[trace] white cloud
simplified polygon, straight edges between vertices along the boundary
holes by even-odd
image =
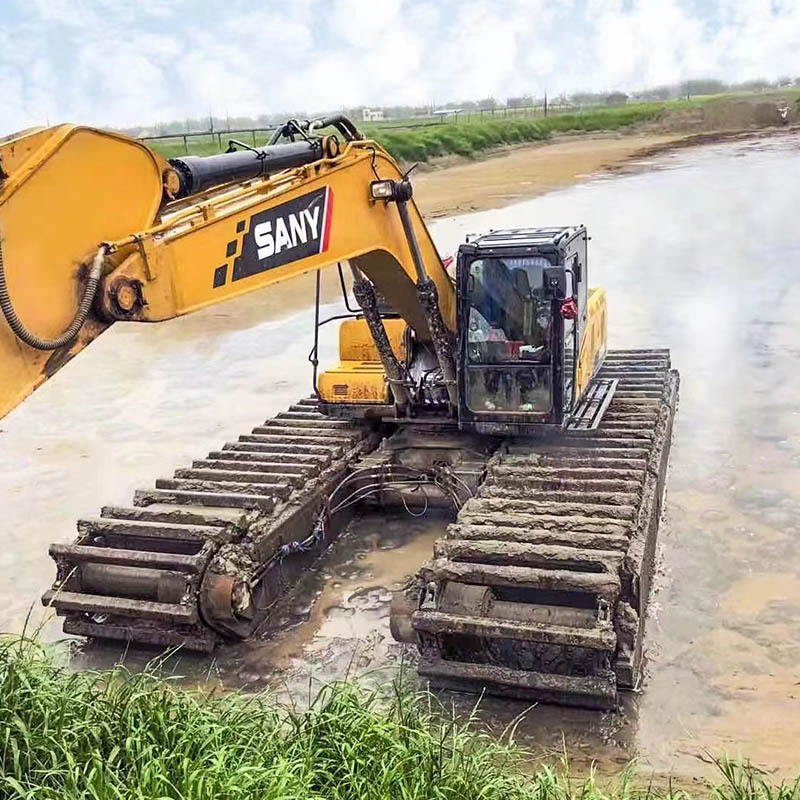
[[[441,102],[493,95],[500,98],[525,92],[629,89],[707,76],[732,80],[800,74],[800,1],[791,0],[291,0],[262,2],[234,0],[0,0],[4,18],[0,34],[1,135],[29,125],[68,120],[101,125],[134,125],[213,114],[254,115],[266,112],[334,109],[344,105]]]

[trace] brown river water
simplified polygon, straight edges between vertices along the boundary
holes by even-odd
[[[779,776],[800,771],[800,282],[793,277],[800,263],[800,134],[665,153],[620,175],[605,176],[505,208],[437,221],[431,228],[443,254],[454,250],[465,235],[493,228],[585,223],[590,231],[590,280],[609,290],[611,347],[670,347],[682,380],[655,589],[648,619],[646,679],[615,714],[541,706],[526,711],[515,737],[538,754],[555,754],[565,742],[574,761],[596,760],[604,772],[636,758],[642,770],[688,777],[710,774],[709,755],[742,755]],[[0,424],[2,529],[0,556],[0,631],[20,631],[32,606],[34,622],[42,618],[36,600],[54,575],[46,545],[72,539],[75,520],[109,503],[129,503],[132,491],[247,430],[309,392],[313,281],[307,278],[157,326],[116,325]],[[177,673],[238,686],[306,694],[321,682],[353,674],[380,681],[397,675],[405,656],[388,632],[389,593],[427,558],[446,518],[360,517],[305,580],[256,641],[221,650],[213,659],[184,655],[174,658]],[[526,709],[523,704],[484,698],[478,713],[498,732]],[[77,664],[107,667],[121,656],[119,648],[93,644],[82,649]],[[443,694],[444,701],[467,713],[476,698]],[[335,281],[326,278],[326,310],[338,309]],[[153,653],[127,651],[124,659],[135,668]],[[322,348],[323,361],[335,358],[335,335]],[[56,639],[59,628],[49,621],[46,635]]]

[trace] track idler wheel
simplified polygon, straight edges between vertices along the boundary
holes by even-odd
[[[205,575],[200,591],[200,611],[205,623],[228,638],[244,639],[252,634],[255,623],[255,605],[252,591],[249,582],[245,576],[234,576],[212,572]]]
[[[419,605],[419,590],[408,588],[393,592],[390,608],[390,632],[396,641],[409,644],[418,644],[418,637],[413,629],[411,619],[412,615],[417,609]]]

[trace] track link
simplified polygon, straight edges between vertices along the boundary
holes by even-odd
[[[635,687],[641,666],[643,625],[652,571],[678,385],[667,350],[619,350],[609,352],[598,377],[618,380],[616,391],[597,430],[571,430],[552,440],[515,439],[506,441],[488,463],[487,477],[475,497],[467,502],[435,548],[434,559],[422,567],[407,597],[413,597],[410,623],[420,651],[419,671],[433,686],[600,708],[614,708],[617,703],[617,687]]]
[[[49,550],[57,566],[57,579],[42,601],[64,617],[65,633],[210,652],[219,641],[247,637],[288,581],[326,546],[347,519],[337,520],[338,528],[330,524],[311,546],[298,548],[288,544],[308,539],[323,502],[345,474],[351,461],[374,447],[377,439],[364,425],[325,418],[312,397],[301,401],[247,434],[174,473],[172,478],[157,479],[153,488],[136,490],[131,507],[104,507],[99,515],[77,522],[78,536],[72,544],[53,544]]]

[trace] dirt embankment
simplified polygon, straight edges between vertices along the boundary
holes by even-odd
[[[800,120],[800,100],[781,98],[780,102],[751,100],[716,102],[700,107],[670,111],[654,121],[640,124],[634,129],[605,133],[560,135],[551,140],[503,148],[488,152],[477,161],[451,156],[423,166],[414,178],[415,199],[426,218],[434,218],[498,207],[574,184],[598,172],[622,170],[634,159],[647,158],[669,149],[795,131]],[[781,104],[790,107],[789,126],[781,126],[777,109]]]
[[[651,121],[642,123],[637,127],[640,132],[660,134],[671,133],[695,134],[721,132],[742,131],[781,125],[781,115],[779,109],[784,108],[788,109],[788,121],[793,124],[800,121],[800,99],[795,92],[783,93],[778,92],[768,95],[756,95],[739,99],[729,99],[710,101],[702,105],[672,110]]]
[[[571,185],[597,172],[621,166],[646,148],[668,145],[680,139],[679,134],[645,135],[616,133],[612,134],[572,135],[560,137],[553,141],[497,150],[481,160],[451,159],[414,177],[415,200],[427,219],[494,208]]]

